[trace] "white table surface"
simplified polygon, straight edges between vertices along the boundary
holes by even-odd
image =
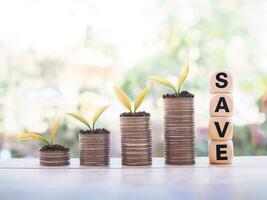
[[[125,199],[130,200],[147,199],[160,199],[164,200],[169,199],[221,199],[225,200],[232,199],[267,199],[267,157],[260,156],[256,157],[235,157],[232,165],[209,165],[207,157],[197,158],[197,165],[189,166],[165,166],[163,158],[153,158],[153,166],[143,167],[129,167],[121,166],[120,159],[116,158],[111,158],[111,165],[108,167],[79,167],[79,159],[72,159],[69,167],[40,167],[38,159],[20,159],[0,160],[0,200],[10,200],[14,199],[23,200],[43,200],[41,199],[66,200],[70,199],[77,200],[85,200],[92,199],[96,200],[107,199]]]

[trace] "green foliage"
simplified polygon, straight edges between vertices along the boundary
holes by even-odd
[[[59,117],[56,121],[50,133],[49,140],[42,136],[36,133],[27,132],[20,135],[15,138],[15,139],[20,141],[27,140],[37,140],[45,143],[45,144],[50,146],[53,145],[53,141],[57,132],[61,121],[61,117]]]
[[[131,102],[129,98],[121,88],[115,87],[114,86],[114,91],[116,95],[120,101],[124,106],[127,109],[131,112],[132,112],[132,107]]]
[[[16,137],[16,140],[22,141],[25,140],[37,140],[45,143],[50,146],[51,146],[51,142],[50,144],[49,141],[47,139],[40,135],[36,133],[31,133],[27,132],[25,133],[24,133]]]
[[[94,130],[95,129],[95,125],[97,121],[102,114],[110,105],[106,105],[106,106],[99,107],[96,111],[94,115],[91,123],[84,117],[81,115],[74,113],[68,113],[66,114],[76,119],[87,126],[90,130]]]
[[[139,107],[142,103],[144,99],[148,93],[150,89],[149,85],[142,90],[140,92],[137,96],[135,100],[135,102],[131,102],[130,98],[127,96],[123,90],[117,87],[114,87],[114,91],[116,95],[120,101],[131,113],[135,113]]]
[[[137,96],[135,101],[134,104],[134,112],[136,112],[136,111],[142,103],[144,99],[145,98],[149,91],[149,87],[144,88],[141,92],[140,90],[140,92]]]
[[[50,138],[49,136],[50,142],[50,144],[53,145],[53,141],[55,136],[57,132],[61,121],[61,117],[59,117],[56,121],[50,133]]]
[[[228,67],[237,72],[238,79],[235,83],[243,94],[250,93],[249,100],[257,108],[259,100],[266,92],[267,81],[266,71],[261,70],[258,60],[262,60],[260,52],[256,51],[257,45],[253,39],[255,35],[251,34],[247,25],[243,18],[247,16],[243,9],[243,3],[238,1],[225,1],[209,0],[204,3],[200,1],[195,1],[193,10],[198,13],[190,23],[179,12],[183,7],[176,6],[173,11],[174,2],[166,1],[156,1],[152,8],[162,13],[163,20],[157,23],[158,30],[144,44],[145,48],[153,49],[152,53],[142,55],[130,70],[119,70],[124,72],[117,84],[123,83],[122,88],[130,99],[134,99],[137,90],[132,90],[138,85],[144,85],[148,76],[153,75],[160,77],[168,77],[173,78],[177,72],[177,67],[189,62],[191,67],[190,78],[183,85],[183,87],[190,87],[201,97],[208,94],[208,80],[207,73],[217,70],[224,70]],[[38,82],[46,88],[52,89],[59,94],[63,86],[71,83],[70,77],[78,77],[82,80],[90,79],[90,87],[86,84],[80,84],[78,89],[79,99],[83,93],[94,93],[112,98],[109,85],[113,85],[117,78],[109,71],[118,72],[113,64],[99,68],[95,66],[86,67],[69,62],[69,59],[56,55],[44,56],[33,49],[19,53],[15,56],[9,53],[4,44],[0,47],[1,53],[0,58],[2,65],[7,67],[0,67],[0,92],[1,96],[0,105],[0,135],[5,143],[10,149],[13,157],[19,154],[13,151],[18,151],[20,155],[24,152],[13,146],[5,128],[7,123],[13,122],[7,118],[6,112],[11,110],[9,105],[13,105],[12,113],[19,127],[21,123],[23,129],[23,123],[20,116],[22,111],[25,107],[23,101],[17,101],[17,95],[25,85]],[[85,38],[81,38],[72,50],[76,52],[92,51],[115,64],[120,62],[120,48],[115,43],[105,40],[95,32],[91,24],[88,24],[88,30]],[[262,140],[262,144],[253,144],[251,133],[251,125],[242,124],[235,132],[234,141],[237,155],[256,155],[267,152],[266,138]],[[236,39],[242,42],[242,47],[248,58],[246,62],[249,67],[237,68],[229,62],[229,56],[234,56],[229,51],[230,47],[235,43]],[[67,125],[67,120],[64,119],[56,137],[65,145],[73,147],[72,152],[76,150],[78,134]],[[46,102],[49,108],[42,110],[42,120],[46,122],[51,118],[50,112],[65,109],[65,105],[50,103]],[[158,105],[157,97],[163,92],[163,88],[153,87],[151,93],[151,98],[154,98],[152,108],[154,112],[160,111],[155,109]],[[203,156],[207,156],[207,146],[205,142],[197,141],[197,154]],[[266,137],[267,120],[259,124],[264,132],[263,136]],[[237,51],[235,58],[238,64],[242,59]],[[205,113],[197,115],[197,120],[201,121]],[[77,106],[74,102],[70,107],[76,106],[80,108],[83,104],[79,102]],[[71,137],[64,137],[63,132],[69,132]],[[78,74],[72,74],[71,68],[75,68]],[[69,93],[76,93],[76,86],[74,90],[69,89]],[[65,77],[65,72],[70,72],[70,76]],[[160,120],[160,116],[155,116],[155,120]],[[206,137],[205,132],[199,137]],[[261,116],[264,112],[257,111]],[[40,88],[34,87],[35,92]],[[162,5],[158,9],[156,4]],[[163,142],[158,139],[154,142]],[[23,95],[28,92],[23,90]],[[109,121],[103,123],[109,125]],[[161,151],[157,147],[156,152]],[[42,105],[38,108],[43,109]]]
[[[189,70],[189,66],[187,65],[180,77],[178,83],[177,88],[175,88],[175,86],[169,81],[159,77],[153,76],[149,77],[150,80],[154,81],[171,89],[177,94],[180,94],[180,91],[183,84],[188,74]]]
[[[84,117],[78,114],[74,113],[68,113],[66,114],[76,119],[84,124],[91,130],[92,129],[90,124],[88,120]]]

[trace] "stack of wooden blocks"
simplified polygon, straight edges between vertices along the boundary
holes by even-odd
[[[211,92],[210,106],[209,134],[210,139],[209,142],[209,159],[210,163],[215,164],[228,164],[232,162],[234,153],[232,140],[233,134],[233,124],[231,118],[233,114],[233,100],[232,96],[233,86],[233,79],[230,73],[224,72],[218,72],[213,74],[210,80],[210,94]]]

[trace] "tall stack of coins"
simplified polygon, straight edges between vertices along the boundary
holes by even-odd
[[[66,151],[39,151],[39,153],[40,165],[45,166],[63,166],[68,165],[70,164],[69,159],[70,161],[70,154],[69,149]]]
[[[195,163],[195,136],[194,113],[194,99],[193,95],[184,97],[180,96],[170,97],[165,96],[163,101],[164,103],[164,130],[165,136],[164,134],[165,140],[165,163],[175,165],[190,165]]]
[[[110,133],[107,131],[103,133],[81,133],[79,134],[80,154],[80,165],[87,166],[102,166],[109,165],[110,157]]]
[[[150,124],[150,116],[146,116],[130,117],[126,116],[128,117],[120,117],[121,138],[122,158],[122,164],[125,165],[132,166],[136,166],[151,165],[152,163],[152,144]]]

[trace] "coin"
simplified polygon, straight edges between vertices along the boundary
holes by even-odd
[[[65,151],[39,151],[39,155],[40,165],[45,166],[62,166],[69,165],[70,155],[69,150]]]
[[[164,101],[164,131],[165,153],[165,163],[168,164],[178,165],[193,164],[195,163],[195,135],[194,112],[194,98],[190,97],[178,97],[176,98],[164,98],[163,103]]]
[[[152,142],[150,124],[150,116],[146,116],[144,117],[120,117],[121,140],[121,148],[122,164],[125,165],[132,166],[136,166],[151,165],[152,161]]]
[[[109,164],[110,158],[110,135],[109,131],[104,133],[93,133],[95,134],[89,133],[83,134],[79,134],[80,152],[80,165],[87,166],[104,166]]]

